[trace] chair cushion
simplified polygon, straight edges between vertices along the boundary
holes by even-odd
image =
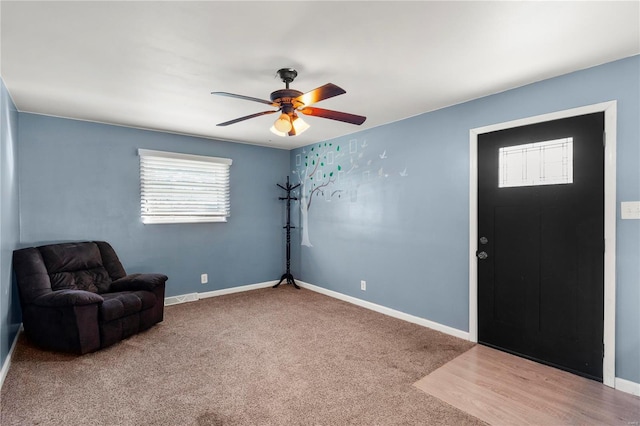
[[[101,254],[102,263],[104,267],[110,275],[111,280],[115,280],[123,277],[127,275],[120,261],[111,245],[109,243],[102,241],[94,241],[98,248]]]
[[[70,289],[75,290],[83,290],[96,293],[108,289],[111,279],[102,262],[101,252],[96,244],[92,242],[80,242],[76,243],[64,243],[38,247],[50,277],[52,290]]]
[[[100,320],[103,322],[108,322],[134,314],[154,306],[156,302],[156,297],[152,292],[146,291],[136,291],[130,292],[104,293],[100,295],[105,299],[99,310]]]
[[[68,272],[61,272],[50,275],[51,287],[53,291],[66,289],[75,290],[83,290],[95,293],[98,293],[109,288],[111,281],[105,268],[92,268],[94,269]]]

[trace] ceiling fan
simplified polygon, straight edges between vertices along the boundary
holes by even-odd
[[[225,92],[212,92],[212,94],[247,100],[266,104],[278,108],[277,110],[271,110],[260,112],[217,124],[217,126],[226,126],[259,116],[281,112],[270,131],[280,136],[293,136],[298,135],[308,129],[309,125],[300,118],[297,113],[340,121],[353,124],[360,125],[365,121],[366,117],[358,115],[320,108],[312,107],[310,105],[347,92],[334,84],[329,83],[303,94],[302,92],[289,88],[289,84],[294,80],[298,73],[294,68],[282,68],[276,72],[287,87],[270,93],[270,101],[242,95]]]

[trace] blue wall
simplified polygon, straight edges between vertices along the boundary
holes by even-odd
[[[17,160],[18,140],[18,113],[1,77],[0,79],[0,367],[3,366],[20,324],[21,316],[15,288],[12,284],[13,275],[11,266],[12,258],[12,252],[19,244],[19,213]]]
[[[315,181],[307,181],[307,191],[333,178],[337,181],[314,195],[308,214],[307,230],[312,247],[301,246],[293,262],[294,275],[304,281],[462,330],[468,331],[469,277],[468,259],[469,229],[469,129],[612,100],[618,100],[617,175],[617,202],[640,200],[640,57],[636,56],[414,117],[319,144],[311,145],[291,152],[291,173],[295,176],[310,175],[318,161],[325,177],[315,176]],[[640,220],[621,220],[618,212],[617,229],[616,376],[638,383],[640,379]],[[360,291],[360,282],[367,280],[367,292]]]
[[[282,150],[191,137],[24,113],[19,114],[19,162],[21,225],[21,246],[27,246],[69,240],[106,240],[113,245],[127,272],[156,272],[168,275],[167,296],[209,291],[279,279],[284,267],[284,247],[282,230],[284,211],[276,183],[284,181],[289,160],[289,152]],[[142,148],[231,158],[231,216],[227,223],[143,225],[140,218],[139,161],[137,148]],[[209,274],[209,284],[200,284],[201,273]]]

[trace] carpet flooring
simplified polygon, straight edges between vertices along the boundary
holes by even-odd
[[[96,353],[78,356],[43,351],[33,346],[21,334],[0,398],[1,425],[445,425],[479,425],[483,422],[415,388],[413,383],[472,347],[472,343],[384,315],[304,289],[297,290],[288,285],[275,289],[269,288],[217,297],[166,307],[164,321],[151,329]]]

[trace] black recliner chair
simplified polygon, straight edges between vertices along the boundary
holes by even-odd
[[[163,320],[164,295],[167,276],[160,274],[126,274],[113,248],[107,242],[95,241],[54,244],[15,250],[13,254],[13,265],[17,280],[22,312],[24,330],[29,340],[42,348],[83,354],[103,348],[150,327]]]

